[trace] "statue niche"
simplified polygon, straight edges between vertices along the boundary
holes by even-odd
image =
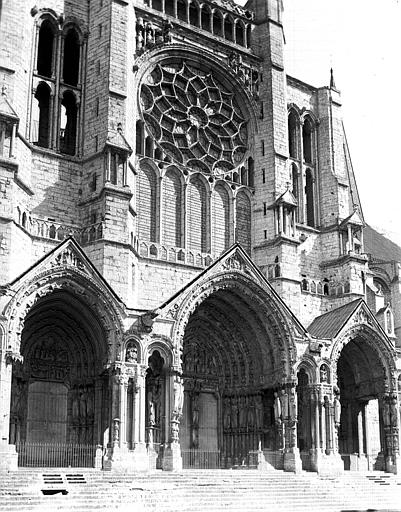
[[[146,421],[147,441],[149,445],[158,444],[162,442],[162,434],[164,427],[164,403],[165,387],[164,360],[158,351],[154,351],[149,359],[148,364],[149,365],[146,374]]]

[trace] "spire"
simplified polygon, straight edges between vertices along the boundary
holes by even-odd
[[[330,68],[330,89],[336,89],[335,81],[334,79],[333,68]]]

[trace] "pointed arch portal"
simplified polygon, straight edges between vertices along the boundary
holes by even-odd
[[[10,443],[17,445],[20,458],[20,465],[50,466],[55,465],[93,465],[93,456],[87,461],[83,452],[81,459],[68,463],[63,459],[71,454],[66,445],[92,446],[103,445],[108,423],[107,402],[107,377],[104,373],[104,365],[107,360],[107,345],[104,329],[93,310],[84,302],[71,292],[59,289],[39,299],[27,314],[21,336],[21,354],[24,361],[14,366],[12,378],[10,428]],[[32,455],[32,444],[37,445],[37,454],[29,461],[23,460],[28,451]],[[56,461],[54,457],[55,446],[60,448]],[[38,448],[43,445],[52,445],[52,448]]]
[[[289,378],[285,364],[291,341],[279,322],[280,315],[277,309],[273,315],[269,298],[257,285],[253,291],[249,280],[236,276],[231,282],[217,287],[201,300],[197,299],[197,305],[188,318],[183,337],[182,373],[184,384],[184,401],[180,429],[180,442],[184,467],[198,464],[195,458],[197,452],[212,458],[212,463],[226,467],[251,463],[252,452],[256,452],[260,446],[273,450],[279,449],[280,445],[273,412],[274,392]]]

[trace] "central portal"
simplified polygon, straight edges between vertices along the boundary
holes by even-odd
[[[251,464],[255,452],[262,447],[275,449],[276,445],[273,411],[273,392],[278,376],[273,363],[276,358],[276,349],[272,346],[266,321],[267,315],[262,304],[256,300],[251,303],[249,297],[238,290],[225,288],[214,293],[202,302],[190,316],[185,332],[183,350],[184,403],[180,429],[180,440],[184,466],[211,467],[228,467]]]

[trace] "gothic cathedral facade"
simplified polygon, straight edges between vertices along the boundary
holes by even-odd
[[[53,0],[17,1],[0,3],[0,279],[0,468],[23,466],[32,447],[43,447],[31,465],[51,465],[49,446],[63,446],[64,458],[77,447],[93,447],[91,463],[97,467],[177,470],[185,467],[257,467],[336,474],[346,469],[400,471],[398,382],[400,365],[401,305],[398,263],[371,254],[341,116],[341,99],[332,76],[329,86],[314,87],[286,74],[283,56],[282,0],[251,0],[243,7],[229,0]]]

